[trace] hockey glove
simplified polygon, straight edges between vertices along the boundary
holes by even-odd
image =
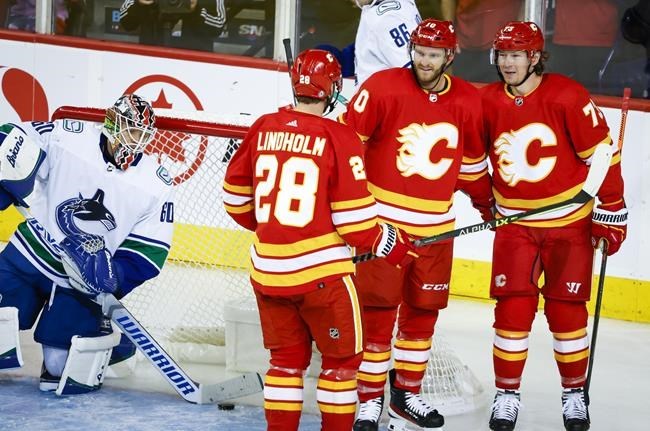
[[[404,267],[411,263],[413,259],[417,258],[418,254],[414,250],[414,248],[405,232],[389,224],[383,223],[379,223],[381,232],[375,240],[372,250],[375,255],[379,257],[384,257],[386,261],[390,264],[400,268]]]
[[[103,238],[95,235],[75,235],[67,237],[59,244],[62,250],[61,259],[65,270],[69,277],[69,284],[75,289],[93,298],[101,293],[114,293],[117,289],[117,277],[110,252],[105,247]]]
[[[479,211],[481,217],[484,222],[488,222],[495,219],[495,210],[494,205],[495,201],[494,198],[490,198],[490,199],[483,202],[472,201],[472,204],[475,209]]]
[[[14,201],[24,207],[29,207],[29,198],[33,191],[37,173],[46,157],[46,153],[27,135],[17,126],[10,124],[0,125],[0,187],[13,197]]]
[[[607,241],[608,245],[607,254],[612,255],[618,251],[626,237],[628,212],[625,205],[625,201],[621,201],[612,205],[602,204],[593,210],[591,232],[593,248],[598,248],[601,241]]]

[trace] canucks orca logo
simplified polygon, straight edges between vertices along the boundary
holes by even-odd
[[[78,197],[66,200],[57,206],[56,215],[57,223],[62,232],[67,236],[71,235],[86,234],[102,234],[106,232],[98,225],[102,224],[106,231],[110,231],[116,228],[116,222],[114,216],[103,203],[105,192],[99,188],[92,198],[84,198],[80,193]],[[83,230],[79,225],[83,225]]]

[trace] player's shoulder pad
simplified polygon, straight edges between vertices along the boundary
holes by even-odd
[[[479,97],[479,91],[477,87],[471,83],[464,79],[452,75],[450,76],[452,89],[455,87],[460,91],[474,96]]]
[[[543,89],[544,93],[544,97],[547,102],[568,107],[573,109],[577,104],[581,108],[592,99],[588,91],[582,84],[567,76],[555,73],[546,73],[544,85]]]

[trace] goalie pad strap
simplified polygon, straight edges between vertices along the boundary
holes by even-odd
[[[19,332],[18,309],[15,307],[2,307],[0,310],[0,369],[9,369],[22,367],[23,363],[19,339]]]
[[[114,328],[112,334],[96,337],[84,337],[74,336],[71,341],[71,345],[66,363],[58,386],[56,392],[57,395],[67,395],[85,393],[99,389],[103,382],[106,370],[111,354],[112,348],[118,344],[120,339],[120,333]]]

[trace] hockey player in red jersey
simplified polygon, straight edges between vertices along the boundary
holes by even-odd
[[[483,134],[479,93],[471,84],[445,73],[455,55],[456,37],[451,22],[428,19],[418,25],[411,36],[409,47],[413,69],[395,68],[377,72],[367,79],[352,99],[340,120],[351,126],[364,141],[369,187],[379,205],[379,219],[398,226],[414,238],[426,237],[453,229],[455,221],[452,205],[454,192],[458,189],[465,191],[486,220],[492,218],[492,195]],[[392,334],[399,307],[398,330],[394,348],[394,370],[390,370],[391,396],[389,407],[392,429],[403,429],[407,420],[427,429],[443,426],[444,418],[418,395],[427,364],[432,337],[439,310],[447,306],[453,254],[453,242],[449,240],[418,249],[419,259],[407,268],[397,269],[377,260],[357,265],[357,277],[366,333],[364,356],[359,375],[360,413],[353,430],[376,430],[384,402],[384,388],[391,357]]]
[[[297,102],[296,108],[286,107],[261,117],[254,123],[228,166],[224,186],[224,199],[226,211],[240,225],[255,232],[252,256],[251,281],[257,297],[265,346],[271,353],[270,367],[265,378],[265,412],[269,430],[285,431],[298,429],[303,397],[303,376],[310,362],[313,340],[322,354],[322,369],[318,382],[317,400],[322,416],[322,431],[351,430],[357,403],[356,378],[363,351],[361,312],[352,275],[354,267],[348,245],[371,248],[374,253],[394,265],[405,266],[417,255],[406,241],[406,234],[389,224],[378,223],[376,202],[368,190],[361,142],[350,128],[321,116],[326,109],[331,109],[342,84],[340,65],[330,53],[320,50],[306,50],[298,56],[291,70],[292,83]]]
[[[624,200],[619,151],[616,151],[598,195],[599,204],[575,204],[497,228],[495,235],[490,293],[497,301],[495,310],[493,359],[497,392],[493,406],[489,425],[492,430],[505,431],[514,429],[520,404],[519,388],[527,355],[529,333],[537,310],[540,292],[544,299],[544,310],[553,339],[555,357],[561,378],[564,424],[567,431],[589,430],[590,421],[583,389],[589,354],[586,302],[590,296],[592,273],[593,249],[606,240],[609,254],[615,253],[625,239],[627,214]],[[486,130],[490,143],[489,158],[494,169],[493,180],[498,217],[533,209],[565,200],[578,192],[585,181],[593,155],[599,145],[612,145],[608,127],[602,113],[591,100],[587,91],[578,83],[561,75],[543,72],[546,58],[542,31],[533,22],[510,22],[498,31],[494,41],[493,59],[501,80],[481,89]],[[543,272],[545,281],[540,289],[537,285]]]

